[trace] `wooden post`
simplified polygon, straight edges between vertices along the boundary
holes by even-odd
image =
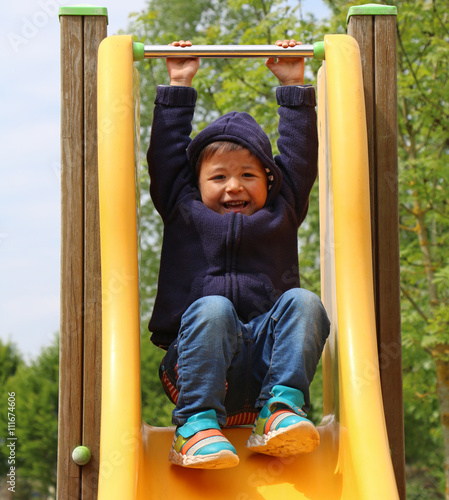
[[[377,5],[364,5],[348,9],[348,34],[356,38],[361,51],[366,107],[370,172],[371,209],[375,301],[380,373],[386,422],[393,464],[400,498],[405,500],[404,410],[403,412],[400,306],[399,225],[398,188],[396,44],[396,7]]]
[[[96,498],[98,481],[101,391],[101,297],[98,195],[96,114],[97,51],[101,40],[107,36],[107,10],[102,7],[60,7],[61,43],[61,313],[60,338],[59,404],[57,495],[59,500],[78,499],[86,500]],[[73,449],[80,444],[87,446],[93,455],[89,463],[82,467],[75,464],[71,457]]]

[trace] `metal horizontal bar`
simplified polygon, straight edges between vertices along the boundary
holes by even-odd
[[[274,57],[278,58],[285,57],[314,57],[314,45],[299,45],[285,49],[281,47],[272,45],[196,45],[189,47],[159,46],[157,45],[144,45],[144,58],[189,58],[193,57],[206,58],[261,58]]]

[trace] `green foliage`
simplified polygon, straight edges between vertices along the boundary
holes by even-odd
[[[8,394],[14,393],[15,403],[14,407],[16,447],[15,451],[16,457],[16,491],[15,498],[21,499],[38,498],[38,495],[49,496],[49,488],[55,488],[56,482],[57,431],[58,397],[58,366],[59,350],[58,343],[56,342],[41,352],[37,359],[28,364],[24,363],[13,346],[0,344],[0,352],[9,351],[9,363],[4,364],[11,367],[0,390],[0,402],[3,409],[7,408]],[[2,443],[0,459],[1,475],[4,476],[9,467],[6,461],[9,455],[9,448],[6,452]],[[5,411],[0,413],[0,425],[2,430],[8,428]]]
[[[444,281],[449,264],[446,250],[449,225],[449,214],[447,200],[447,181],[449,173],[449,114],[447,110],[447,83],[449,75],[449,46],[448,32],[443,21],[447,15],[442,4],[422,0],[418,2],[400,2],[398,62],[400,167],[401,199],[401,223],[404,230],[402,236],[402,259],[404,270],[404,283],[413,299],[421,306],[421,310],[428,319],[428,331],[434,335],[444,334],[445,328],[435,329],[439,308],[448,306],[448,293]],[[420,233],[428,237],[424,240],[416,238]],[[440,338],[445,344],[448,339]]]
[[[0,412],[0,477],[5,476],[10,469],[8,462],[9,452],[9,448],[6,447],[7,443],[8,415],[7,411],[8,405],[8,393],[13,392],[13,388],[9,383],[10,378],[14,376],[17,371],[24,363],[22,358],[15,345],[9,342],[4,344],[0,339],[0,403],[4,411]]]
[[[323,417],[323,382],[322,365],[321,360],[317,368],[314,378],[310,386],[310,399],[311,403],[310,408],[308,414],[308,418],[317,425],[320,423]]]
[[[432,477],[428,475],[426,469],[409,468],[407,471],[407,488],[406,490],[407,500],[437,500],[446,498],[442,492],[443,491],[439,482]]]
[[[23,363],[23,360],[15,344],[9,342],[5,344],[0,340],[0,387],[3,388],[6,386],[6,381],[12,376],[13,376]]]
[[[419,333],[424,328],[424,321],[412,310],[407,310],[408,305],[403,305],[403,316],[407,316],[409,320],[403,323],[402,329],[403,339],[403,375],[404,415],[406,458],[407,463],[411,471],[416,470],[427,471],[428,480],[443,486],[443,473],[441,464],[445,461],[442,446],[442,433],[438,401],[435,387],[436,381],[435,364],[429,352],[423,350]],[[422,476],[418,475],[415,480]]]
[[[170,13],[164,10],[166,4],[161,0],[151,0],[149,4],[149,12],[136,17],[130,28],[137,40],[147,43],[166,44],[181,38],[188,39],[197,44],[273,44],[278,38],[295,37],[309,43],[322,39],[322,34],[318,34],[312,22],[299,21],[294,8],[288,2],[279,0],[226,1],[220,0],[201,2],[201,8],[188,9],[180,24],[178,17],[171,18]],[[236,109],[251,112],[271,137],[275,137],[275,129],[276,105],[273,96],[273,89],[277,84],[275,79],[259,59],[210,59],[201,61],[201,67],[193,82],[199,93],[195,122],[199,130],[220,114]],[[167,74],[164,61],[150,60],[139,65],[144,91],[142,97],[142,126],[144,133],[148,135],[151,119],[155,88],[159,84],[167,84]]]
[[[434,364],[437,360],[435,346],[449,346],[447,328],[449,319],[447,281],[449,263],[446,249],[449,227],[449,214],[447,200],[449,165],[449,115],[447,111],[447,93],[449,45],[446,8],[440,3],[422,0],[418,2],[399,2],[398,61],[399,135],[400,194],[402,286],[404,291],[403,318],[404,358],[416,374],[407,374],[405,378],[406,412],[407,460],[423,469],[440,484],[440,491],[443,491],[444,481],[443,465],[444,459],[442,428],[439,424],[440,415],[439,406],[448,403],[438,399]]]
[[[146,334],[142,337],[141,350],[141,364],[142,368],[141,373],[142,397],[142,416],[144,421],[149,424],[156,426],[166,426],[171,425],[171,416],[174,406],[169,400],[164,391],[158,375],[158,371],[164,352],[156,347],[150,342],[148,334]]]

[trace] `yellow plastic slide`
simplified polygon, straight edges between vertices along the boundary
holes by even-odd
[[[398,498],[385,427],[378,368],[372,282],[370,221],[365,112],[359,50],[355,40],[346,35],[330,35],[325,38],[325,60],[319,74],[320,198],[322,286],[324,303],[332,322],[332,332],[323,357],[324,399],[323,420],[319,426],[321,445],[312,454],[289,458],[275,458],[247,452],[245,444],[250,428],[232,428],[224,431],[236,448],[241,460],[238,467],[220,470],[191,470],[171,465],[168,459],[174,428],[157,428],[143,423],[141,418],[139,312],[138,248],[136,213],[135,147],[137,122],[136,115],[132,41],[131,36],[112,36],[102,42],[99,54],[99,86],[98,109],[100,208],[103,303],[103,348],[102,403],[99,500],[164,500],[174,498],[197,500],[269,500],[315,499],[320,500],[389,500]]]

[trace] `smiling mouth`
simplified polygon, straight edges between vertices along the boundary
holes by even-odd
[[[242,210],[250,203],[246,201],[231,201],[224,203],[224,206],[227,211],[228,210],[233,211]]]

